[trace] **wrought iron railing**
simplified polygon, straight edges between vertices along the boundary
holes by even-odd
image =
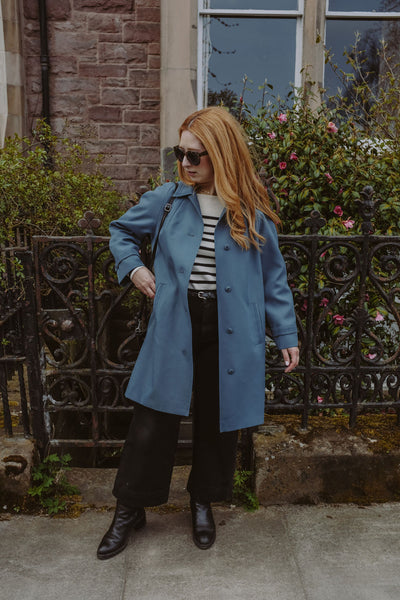
[[[267,411],[293,411],[301,413],[303,427],[307,426],[309,415],[339,410],[349,415],[350,426],[354,425],[358,414],[363,411],[390,411],[399,414],[400,372],[400,236],[374,236],[372,219],[377,201],[373,201],[373,189],[367,186],[363,191],[360,207],[362,235],[345,235],[329,236],[318,233],[324,222],[316,211],[305,223],[311,233],[302,236],[288,235],[280,236],[280,245],[288,266],[288,278],[294,294],[301,349],[300,366],[290,375],[284,376],[278,364],[278,356],[273,349],[267,353],[267,391]]]
[[[33,433],[43,446],[92,449],[96,464],[122,445],[133,408],[124,396],[124,391],[144,337],[140,324],[143,310],[142,297],[132,286],[122,288],[118,285],[106,237],[96,236],[94,230],[98,224],[92,213],[86,213],[80,224],[87,232],[81,236],[33,237],[33,266],[30,252],[23,253],[24,268],[27,272],[24,315],[24,343],[30,394],[30,405]],[[360,205],[363,234],[329,236],[318,233],[324,222],[317,213],[310,214],[304,235],[280,235],[280,245],[288,266],[288,279],[294,295],[301,349],[301,362],[295,372],[285,376],[280,355],[273,344],[267,343],[266,364],[266,412],[293,412],[302,414],[302,424],[306,428],[309,415],[339,411],[348,414],[350,425],[354,425],[358,414],[363,411],[391,411],[399,414],[400,365],[400,236],[374,236],[372,221],[375,206],[371,188],[365,188]],[[183,429],[181,443],[190,443],[190,435]],[[36,313],[31,293],[35,289]]]
[[[25,294],[21,276],[23,271],[19,256],[27,249],[15,248],[1,248],[0,253],[0,391],[1,400],[0,423],[6,435],[12,436],[15,431],[21,432],[26,436],[30,436],[30,424],[28,404],[28,396],[26,386],[26,348],[24,342],[23,310],[25,299]]]

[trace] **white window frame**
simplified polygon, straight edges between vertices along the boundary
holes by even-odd
[[[197,70],[197,101],[198,109],[203,108],[207,102],[208,81],[207,62],[205,55],[206,51],[206,42],[205,37],[206,33],[205,22],[208,17],[234,17],[284,18],[292,18],[296,19],[296,39],[295,62],[295,76],[294,85],[298,88],[301,84],[301,77],[303,46],[303,30],[304,8],[304,0],[298,0],[298,10],[269,10],[247,9],[213,9],[207,8],[208,0],[198,0],[198,37]]]
[[[400,12],[385,12],[363,11],[333,11],[329,10],[329,0],[326,0],[325,17],[325,28],[324,39],[327,40],[327,33],[326,28],[329,20],[362,20],[369,21],[400,20]],[[323,78],[325,79],[325,68],[324,70]]]
[[[326,8],[325,13],[326,19],[359,20],[391,20],[400,19],[400,12],[377,12],[371,11],[329,11],[329,0],[326,0]]]

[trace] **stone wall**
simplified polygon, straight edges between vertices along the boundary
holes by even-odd
[[[276,504],[307,504],[352,502],[362,504],[400,501],[400,451],[396,443],[390,451],[379,451],[380,442],[388,435],[387,427],[372,429],[367,428],[365,434],[355,432],[334,422],[329,425],[329,417],[322,417],[320,426],[311,427],[306,431],[288,426],[272,424],[260,427],[258,433],[253,434],[254,454],[255,493],[260,503],[265,506]],[[377,439],[367,437],[372,430]],[[393,423],[393,429],[399,427]]]
[[[89,124],[90,144],[90,152],[105,154],[103,170],[115,181],[123,192],[131,195],[147,182],[149,175],[157,172],[160,163],[159,140],[160,98],[160,0],[47,0],[48,31],[50,66],[50,104],[51,122],[56,131],[64,129],[66,119],[73,134]],[[23,28],[27,114],[26,128],[29,133],[42,110],[38,1],[23,0],[24,14]]]

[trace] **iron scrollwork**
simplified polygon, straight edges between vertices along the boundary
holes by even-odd
[[[400,237],[373,235],[373,218],[379,203],[370,188],[365,188],[360,200],[361,235],[324,235],[319,232],[325,223],[317,212],[312,213],[305,223],[307,229],[303,235],[279,235],[280,245],[287,265],[288,281],[293,293],[301,348],[301,362],[295,372],[284,375],[280,354],[266,332],[267,347],[266,360],[266,411],[297,412],[303,414],[303,424],[307,424],[308,415],[330,408],[347,410],[353,416],[365,408],[399,409],[400,374],[399,370],[400,292]],[[80,236],[35,239],[37,300],[47,399],[46,409],[51,417],[64,411],[76,412],[87,417],[81,419],[83,435],[89,436],[93,445],[102,442],[113,444],[113,415],[122,416],[133,409],[131,403],[124,398],[124,392],[144,338],[144,332],[139,327],[143,309],[139,292],[130,284],[122,288],[118,284],[106,237],[93,234],[99,223],[89,210],[80,222],[86,233]],[[53,424],[53,439],[58,438],[57,426]]]

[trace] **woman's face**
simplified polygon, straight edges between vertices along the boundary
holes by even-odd
[[[208,193],[215,193],[214,178],[214,172],[211,161],[208,155],[204,155],[200,159],[199,165],[192,165],[185,156],[182,163],[182,166],[187,176],[192,180],[195,185],[198,185],[201,190]],[[184,152],[190,151],[203,152],[205,149],[199,139],[189,131],[183,131],[180,139],[179,146]]]

